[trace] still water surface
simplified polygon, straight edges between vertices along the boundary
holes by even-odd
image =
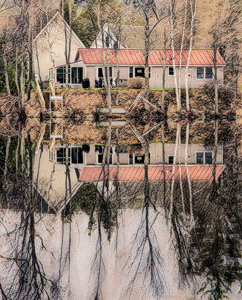
[[[242,226],[241,153],[241,120],[229,122],[225,120],[199,120],[193,123],[169,121],[168,123],[119,121],[71,123],[61,119],[42,123],[28,118],[24,124],[1,119],[0,128],[0,171],[1,179],[0,244],[0,287],[2,299],[71,299],[75,300],[162,299],[212,299],[224,299],[225,295],[232,299],[239,299],[242,280],[241,251]]]

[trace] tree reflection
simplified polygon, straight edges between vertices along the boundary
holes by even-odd
[[[153,226],[158,214],[155,205],[151,199],[150,194],[149,167],[149,136],[147,135],[145,139],[145,147],[144,170],[144,197],[141,221],[132,243],[131,253],[125,265],[125,269],[128,269],[128,273],[131,278],[125,291],[124,295],[131,295],[135,284],[140,280],[142,280],[144,289],[146,296],[151,293],[156,299],[162,296],[164,292],[163,260],[161,256],[161,252],[158,240]],[[155,217],[150,217],[150,210],[153,209],[156,213]]]
[[[151,166],[149,161],[151,144],[147,133],[144,145],[139,145],[140,154],[144,150],[143,181],[125,181],[120,175],[122,168],[121,136],[120,129],[111,130],[111,121],[104,131],[106,141],[102,148],[103,157],[98,180],[94,183],[82,183],[74,197],[72,191],[74,184],[71,180],[71,170],[66,157],[65,173],[65,207],[62,213],[61,243],[59,248],[58,267],[59,274],[51,277],[39,255],[40,248],[47,252],[44,238],[40,236],[36,227],[43,219],[46,213],[53,212],[43,200],[38,192],[38,186],[33,183],[33,164],[35,152],[34,144],[26,136],[25,127],[20,127],[18,135],[14,137],[10,135],[0,139],[1,163],[1,208],[15,211],[17,227],[6,233],[11,251],[2,255],[1,259],[6,262],[6,268],[10,276],[1,282],[0,289],[3,299],[72,299],[74,293],[71,289],[73,277],[72,251],[74,234],[73,227],[78,220],[78,216],[82,211],[88,216],[87,231],[91,241],[95,239],[92,256],[87,263],[90,286],[88,290],[88,299],[104,299],[104,282],[111,277],[107,270],[112,259],[115,259],[115,276],[121,276],[122,291],[117,295],[117,299],[135,299],[137,290],[141,289],[138,296],[146,299],[159,299],[166,295],[166,271],[167,265],[176,270],[176,277],[173,283],[178,283],[174,289],[193,289],[197,280],[199,285],[197,297],[206,297],[210,299],[223,299],[236,283],[241,287],[242,278],[241,255],[242,222],[241,207],[241,159],[238,151],[239,145],[235,124],[232,124],[230,139],[221,146],[220,121],[216,119],[213,123],[213,136],[209,130],[209,136],[214,138],[212,145],[199,145],[207,151],[213,152],[213,159],[206,167],[212,174],[211,178],[194,180],[188,158],[193,141],[193,125],[178,123],[175,129],[175,145],[170,148],[174,153],[173,165],[167,165],[166,158],[170,154],[167,147],[169,131],[162,125],[160,135],[162,141],[159,166]],[[159,167],[159,180],[150,181],[152,167]],[[114,148],[111,141],[115,141],[115,145],[117,161],[115,167],[109,158]],[[165,251],[172,252],[173,262],[166,261]],[[87,276],[87,271],[79,269],[81,276]],[[167,239],[168,251],[164,246],[163,237]],[[68,139],[66,135],[66,156],[68,155]],[[224,155],[224,163],[220,162],[221,150]],[[126,248],[122,249],[122,241],[126,239]],[[116,252],[114,257],[110,257],[112,250]],[[205,165],[196,165],[198,170]],[[129,165],[133,169],[141,166]],[[131,228],[134,233],[131,240]],[[123,217],[126,210],[128,216]]]
[[[195,231],[197,238],[193,237],[193,247],[200,250],[195,257],[195,271],[196,275],[202,276],[205,280],[198,292],[203,296],[208,296],[209,299],[222,299],[226,298],[226,293],[230,292],[232,284],[237,280],[241,283],[242,273],[242,268],[240,264],[241,253],[240,249],[241,239],[241,188],[238,179],[239,172],[238,167],[241,163],[237,154],[237,145],[235,141],[233,148],[225,147],[224,154],[226,167],[222,175],[217,181],[216,179],[218,147],[218,120],[215,121],[215,150],[213,166],[214,167],[212,184],[204,189],[203,193],[203,197],[199,197],[196,207],[197,226]],[[236,142],[236,134],[234,138]]]
[[[2,296],[6,299],[41,299],[44,297],[50,298],[48,289],[51,284],[51,280],[47,279],[43,265],[37,256],[36,235],[35,225],[37,221],[35,214],[38,210],[38,197],[33,188],[33,157],[34,149],[29,137],[26,145],[24,132],[24,128],[21,129],[21,174],[18,173],[18,160],[16,159],[16,172],[18,179],[18,183],[14,182],[12,177],[7,175],[6,171],[8,163],[7,161],[4,168],[5,183],[4,190],[1,194],[1,203],[4,199],[4,206],[11,208],[15,208],[19,209],[19,222],[14,230],[9,233],[6,227],[9,243],[11,248],[7,256],[1,256],[7,263],[9,271],[9,276],[11,276],[11,284],[5,284],[5,293],[1,285]],[[6,155],[5,160],[15,152],[9,153],[10,143],[7,143]],[[45,249],[43,241],[40,237],[42,246]],[[16,158],[18,157],[18,152],[16,152]],[[10,158],[15,159],[14,156]]]

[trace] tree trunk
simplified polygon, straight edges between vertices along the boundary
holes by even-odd
[[[98,26],[101,32],[102,44],[102,48],[103,54],[101,59],[101,55],[99,53],[99,56],[102,61],[102,65],[103,77],[106,94],[107,102],[108,102],[109,114],[112,115],[111,96],[110,80],[109,67],[109,49],[106,50],[105,45],[105,39],[104,32],[102,24],[101,1],[102,0],[99,0],[98,3],[98,9],[97,18]],[[106,67],[107,69],[107,74],[106,71]],[[106,58],[106,54],[107,52],[107,56]],[[107,64],[106,66],[106,62],[107,60]],[[97,48],[97,43],[96,46]]]
[[[185,4],[185,11],[183,27],[182,37],[180,53],[180,61],[179,72],[178,81],[179,97],[179,101],[181,101],[181,75],[182,61],[182,57],[184,44],[185,32],[187,16],[187,4],[188,0],[184,0],[186,1]]]
[[[144,167],[144,194],[145,198],[144,205],[148,210],[150,199],[150,191],[149,176],[148,178],[149,172],[148,168],[149,166],[149,133],[145,138],[145,150]]]
[[[164,51],[163,66],[163,70],[162,87],[162,97],[161,108],[164,112],[165,93],[165,80],[166,64],[166,48],[167,40],[165,28],[164,29]]]
[[[109,61],[109,49],[107,49],[107,68],[106,66],[107,73],[107,75],[105,71],[105,76],[107,76],[107,93],[108,101],[109,113],[111,116],[112,112],[112,107],[111,100],[112,102],[111,93],[110,77],[109,66],[110,68]]]
[[[170,19],[171,33],[171,37],[172,55],[173,67],[174,77],[175,89],[176,93],[177,109],[179,112],[181,109],[181,102],[179,98],[179,93],[178,88],[177,77],[175,61],[175,53],[174,36],[174,4],[175,6],[174,0],[171,0],[170,5]]]
[[[18,47],[16,47],[15,62],[15,81],[17,89],[18,95],[18,96],[20,95],[20,91],[18,77]]]
[[[32,46],[33,40],[33,36],[31,27],[30,26],[29,39],[29,49],[28,53],[29,63],[29,68],[28,81],[29,79],[28,84],[28,98],[26,99],[30,100],[31,94],[31,83],[33,80],[33,51]]]
[[[72,1],[69,1],[69,27],[70,25],[69,37],[68,37],[66,25],[65,26],[65,47],[66,65],[66,80],[65,97],[65,103],[68,104],[68,98],[69,78],[69,68],[70,58],[71,48],[72,32],[72,28],[71,30],[72,24],[72,6],[71,8]],[[71,78],[71,73],[70,76]]]
[[[10,147],[11,140],[11,136],[9,134],[6,148],[5,160],[4,169],[3,177],[4,181],[6,179],[8,164],[9,151]]]
[[[194,8],[193,10],[192,1],[190,0],[191,12],[192,19],[191,20],[191,24],[190,31],[191,29],[190,36],[190,42],[188,58],[185,71],[185,78],[186,96],[186,108],[188,112],[190,109],[189,93],[188,86],[188,69],[190,61],[191,54],[193,41],[193,33],[194,21],[196,14],[196,8],[197,0],[195,0],[194,4]]]
[[[149,49],[150,45],[149,38],[150,34],[149,23],[149,19],[147,15],[145,17],[146,21],[145,28],[145,92],[146,100],[150,101],[149,100],[149,60]],[[146,102],[145,105],[146,110],[149,110],[149,106]]]
[[[36,58],[38,70],[39,81],[43,81],[42,80],[40,72],[40,66],[39,62],[38,49],[37,44],[35,50],[36,48]]]
[[[21,59],[22,57],[21,66],[21,76],[20,80],[21,96],[21,107],[23,110],[25,99],[25,56],[23,52],[22,51]]]
[[[19,135],[18,137],[18,141],[15,155],[16,163],[16,183],[18,180],[18,165],[19,151]]]
[[[21,147],[21,158],[22,170],[22,174],[26,173],[25,172],[26,167],[25,154],[25,135],[24,126],[21,130],[21,145],[20,143]]]
[[[64,0],[61,0],[61,5],[62,3],[61,7],[62,5],[61,14],[64,19]]]
[[[3,53],[4,67],[5,79],[7,90],[8,96],[8,100],[10,103],[11,98],[11,94],[9,82],[8,72],[8,68],[6,54],[5,47],[3,47]]]
[[[120,50],[119,46],[118,44],[117,55],[117,79],[116,94],[116,104],[118,107],[119,103],[119,88],[120,72],[119,58]]]
[[[120,202],[120,195],[119,178],[119,167],[120,163],[119,148],[119,130],[117,127],[116,132],[116,138],[117,154],[117,165],[116,182],[116,216],[117,214],[117,210],[119,206]],[[118,222],[117,225],[118,227]]]
[[[178,144],[180,133],[180,125],[179,122],[177,128],[176,141],[174,154],[173,163],[172,176],[171,191],[170,202],[170,206],[169,219],[171,223],[171,220],[173,212],[173,208],[174,192],[175,176],[174,178],[175,173],[175,169],[177,156]]]
[[[238,87],[238,74],[236,74],[236,80],[235,91],[233,92],[235,92],[234,96],[233,107],[233,112],[236,113],[236,102]]]
[[[190,214],[191,220],[190,218],[191,224],[194,223],[193,207],[192,200],[192,189],[190,177],[188,165],[188,152],[189,136],[189,123],[187,123],[186,132],[186,138],[185,155],[185,164],[187,173],[188,183],[189,191],[190,207]]]
[[[52,60],[53,66],[53,79],[52,77],[53,81],[53,85],[54,95],[55,93],[56,86],[55,85],[56,81],[55,66],[55,60],[54,59]]]
[[[217,46],[215,46],[214,49],[214,68],[215,84],[215,112],[218,116],[219,111],[218,110],[218,83],[217,68]]]
[[[163,170],[163,186],[164,184],[163,189],[163,204],[165,204],[166,196],[166,180],[165,163],[165,148],[164,131],[164,126],[162,123],[162,154]]]
[[[215,150],[214,157],[215,165],[217,165],[217,156],[218,140],[218,119],[216,119],[215,122]]]
[[[179,171],[180,183],[181,197],[182,203],[182,207],[184,215],[185,215],[185,209],[184,200],[183,185],[182,181],[181,166],[181,135],[179,135],[179,149],[178,147],[179,151]],[[178,123],[178,126],[180,126],[180,123]],[[180,129],[179,130],[180,132]]]

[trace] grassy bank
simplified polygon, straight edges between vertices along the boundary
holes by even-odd
[[[101,108],[108,107],[105,91],[104,89],[80,89],[76,90],[72,88],[69,92],[69,99],[68,103],[65,107],[65,109],[80,109],[86,114],[90,114],[93,110],[93,108]],[[190,105],[191,109],[195,109],[198,115],[214,114],[215,110],[214,91],[207,89],[190,89]],[[140,92],[145,91],[141,89],[139,90],[125,88],[119,90],[119,103],[118,107],[121,107],[128,111],[131,105],[136,99]],[[234,99],[234,91],[227,89],[221,89],[219,92],[219,114],[225,114],[231,111]],[[177,112],[175,89],[170,89],[165,91],[165,111],[169,117]],[[149,101],[158,107],[161,107],[162,89],[155,89],[150,91]],[[182,88],[181,95],[182,110],[185,111],[186,105],[185,90]],[[241,109],[241,92],[237,94],[236,107],[237,109]],[[112,89],[112,106],[117,107],[115,102],[116,96],[116,90]],[[138,106],[141,108],[145,105],[140,99]]]

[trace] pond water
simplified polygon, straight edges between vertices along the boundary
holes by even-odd
[[[241,120],[197,120],[192,123],[175,121],[161,122],[147,120],[140,123],[136,120],[107,120],[97,123],[85,121],[81,122],[59,119],[49,120],[41,123],[36,119],[28,119],[24,122],[2,119],[0,123],[0,199],[1,203],[0,218],[0,299],[69,299],[73,300],[164,299],[224,299],[226,295],[231,299],[241,299],[242,271],[241,256],[242,223]]]

